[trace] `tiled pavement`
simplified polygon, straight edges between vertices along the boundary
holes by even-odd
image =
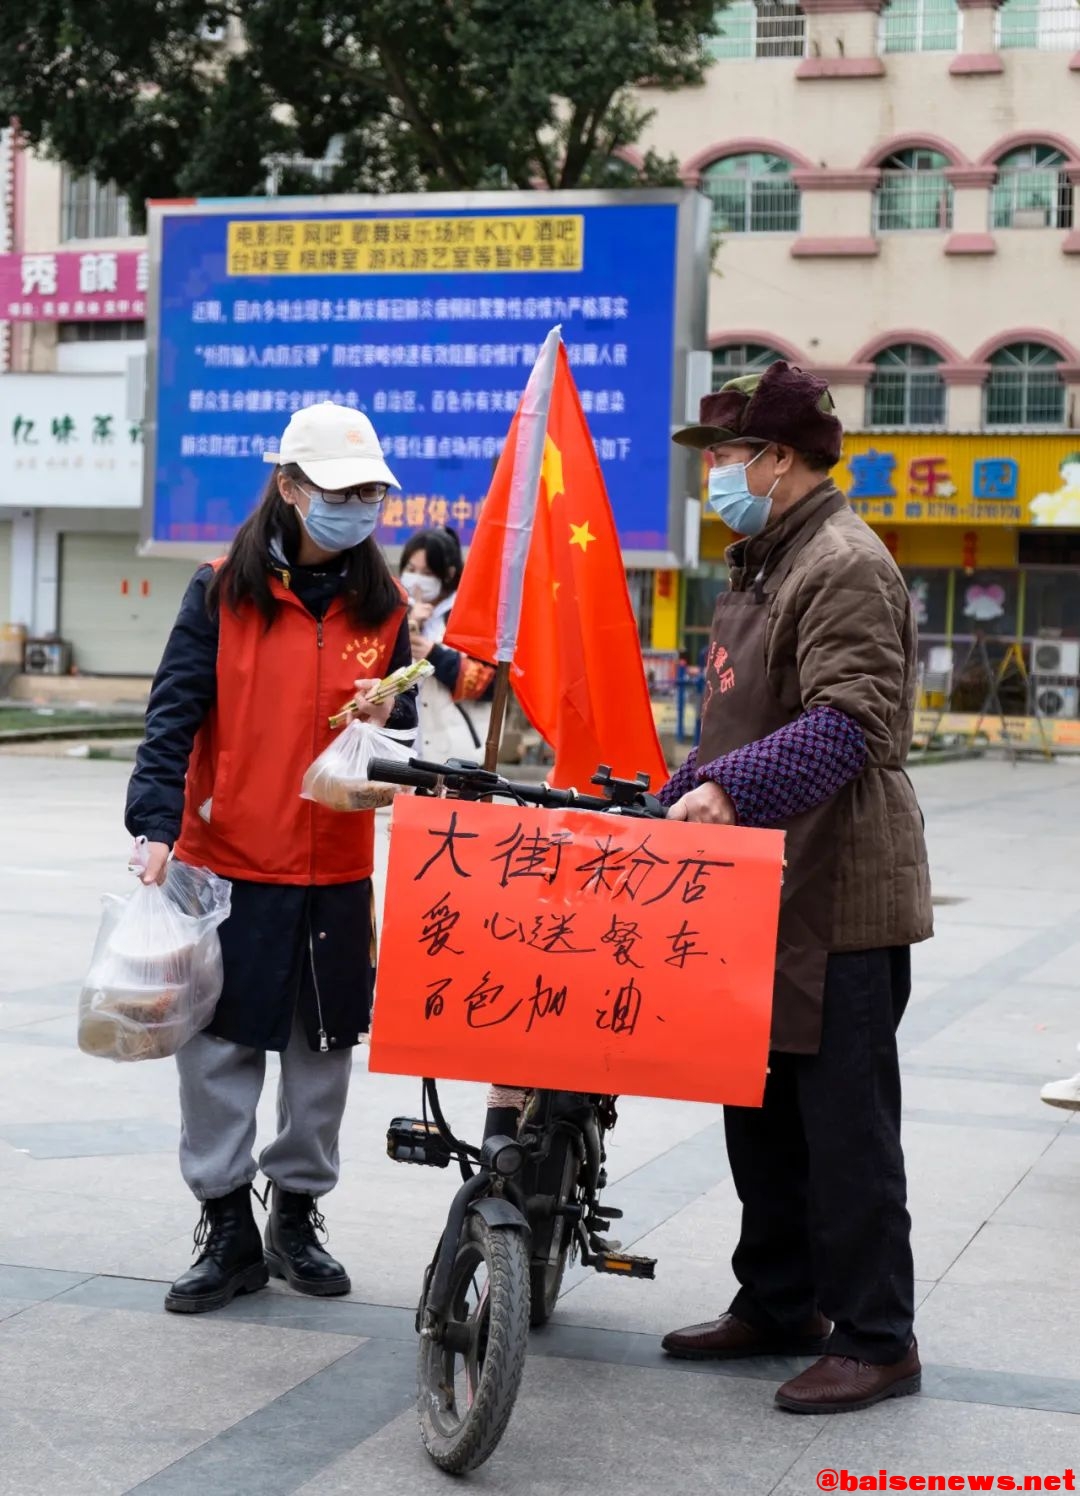
[[[490,1493],[812,1492],[819,1468],[904,1474],[1055,1474],[1080,1462],[1080,1124],[1037,1101],[1042,1080],[1073,1071],[1080,1026],[1080,764],[977,762],[915,771],[926,810],[940,906],[938,938],[916,954],[917,989],[903,1027],[907,1146],[920,1300],[918,1331],[926,1372],[923,1396],[840,1419],[798,1419],[773,1411],[770,1394],[787,1365],[679,1366],[661,1358],[658,1334],[722,1306],[732,1287],[727,1263],[738,1223],[717,1108],[627,1100],[612,1142],[612,1200],[627,1210],[620,1236],[661,1260],[655,1284],[573,1275],[552,1328],[535,1336],[521,1396],[503,1446],[469,1484]],[[163,1285],[187,1263],[195,1214],[176,1173],[176,1083],[168,1063],[115,1067],[81,1056],[73,1046],[73,1000],[95,928],[98,894],[124,886],[127,843],[120,822],[125,770],[121,764],[0,756],[0,1343],[0,1492],[5,1496],[287,1496],[398,1496],[447,1488],[421,1452],[415,1430],[413,1304],[453,1181],[446,1175],[391,1166],[381,1143],[386,1120],[415,1106],[413,1081],[367,1075],[361,1052],[343,1142],[344,1182],[326,1206],[334,1246],[352,1270],[356,1291],[345,1301],[308,1301],[278,1287],[194,1321],[162,1313]],[[477,1087],[446,1086],[447,1109],[465,1125],[480,1113]]]

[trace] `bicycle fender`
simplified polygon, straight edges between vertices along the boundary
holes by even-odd
[[[505,1199],[490,1196],[486,1196],[469,1203],[468,1210],[481,1216],[491,1229],[504,1229],[528,1231],[529,1227],[527,1220],[517,1208]]]

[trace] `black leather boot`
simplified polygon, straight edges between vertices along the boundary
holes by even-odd
[[[350,1279],[343,1266],[327,1252],[319,1240],[320,1232],[325,1239],[325,1223],[313,1195],[284,1191],[274,1184],[272,1192],[272,1207],[265,1233],[265,1261],[271,1275],[286,1280],[295,1291],[316,1296],[334,1296],[349,1293],[351,1285]]]
[[[254,1292],[266,1286],[270,1278],[262,1252],[262,1245],[252,1209],[250,1186],[245,1185],[220,1198],[206,1201],[195,1234],[195,1246],[202,1249],[194,1265],[173,1284],[165,1299],[165,1309],[179,1313],[200,1313],[223,1308],[238,1293]]]

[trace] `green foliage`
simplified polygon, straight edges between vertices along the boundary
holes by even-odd
[[[259,194],[265,190],[268,157],[322,159],[333,142],[334,171],[317,182],[300,168],[280,171],[280,191],[390,191],[602,186],[676,182],[675,162],[648,153],[642,173],[628,168],[619,153],[639,140],[651,116],[635,86],[674,89],[700,82],[718,7],[709,0],[334,0],[4,0],[0,7],[0,115],[15,115],[29,141],[74,167],[117,182],[138,208],[146,197]],[[242,48],[228,52],[212,34],[233,17],[242,23]]]

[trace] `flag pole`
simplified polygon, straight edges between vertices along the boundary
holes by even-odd
[[[496,622],[496,671],[491,715],[484,760],[485,770],[496,771],[510,689],[510,672],[520,619],[525,571],[540,483],[549,409],[562,330],[557,326],[549,332],[533,366],[519,409],[517,437],[507,517],[508,542],[503,552]]]
[[[507,705],[510,694],[510,661],[498,662],[496,669],[492,705],[483,766],[488,771],[495,772],[497,768]]]

